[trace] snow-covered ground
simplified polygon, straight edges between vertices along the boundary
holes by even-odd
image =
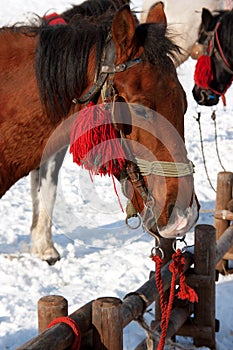
[[[122,299],[125,294],[136,289],[148,279],[149,271],[155,267],[148,257],[155,240],[140,229],[131,232],[125,227],[124,220],[125,215],[121,211],[110,179],[96,178],[92,184],[87,173],[73,164],[71,158],[67,155],[60,176],[59,192],[55,210],[53,231],[55,244],[62,257],[53,267],[29,254],[29,233],[32,213],[31,204],[29,177],[22,179],[6,193],[0,202],[1,223],[0,232],[0,350],[13,350],[37,334],[37,302],[40,297],[50,294],[57,294],[65,296],[69,303],[69,314],[87,302],[101,296],[116,296]],[[213,224],[213,211],[215,204],[215,194],[209,185],[206,177],[201,153],[198,124],[193,117],[196,116],[196,104],[191,95],[195,62],[190,59],[177,69],[179,77],[187,94],[189,107],[185,117],[186,141],[189,157],[195,163],[195,187],[202,209],[198,223]],[[221,277],[216,286],[216,316],[220,321],[220,332],[216,334],[218,350],[233,350],[233,276]],[[50,8],[60,13],[71,4],[64,0],[29,0],[1,0],[0,26],[23,19],[28,11],[42,15]],[[233,124],[233,92],[231,88],[227,94],[227,107],[225,111],[220,103],[217,110],[217,122],[219,150],[224,165],[229,172],[233,170],[232,152]],[[203,108],[201,118],[206,159],[211,180],[216,187],[217,173],[222,170],[218,161],[215,150],[213,121],[211,119],[211,108]],[[132,350],[145,337],[144,331],[133,322],[124,332],[124,350]],[[191,339],[178,338],[184,345],[184,349],[188,349],[192,343]],[[193,237],[193,230],[187,236],[187,242],[191,244]],[[141,1],[135,0],[134,4],[140,6]],[[125,200],[121,195],[121,202],[125,204]]]

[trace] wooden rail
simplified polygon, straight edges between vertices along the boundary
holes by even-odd
[[[221,272],[225,273],[228,260],[233,260],[233,219],[233,200],[232,196],[233,178],[233,172],[223,172],[218,174],[216,205],[214,217],[214,227],[209,225],[197,225],[195,229],[195,246],[194,257],[188,252],[184,253],[185,260],[186,282],[197,291],[199,302],[194,304],[176,302],[172,311],[166,338],[170,338],[175,335],[180,335],[192,337],[196,346],[206,346],[215,350],[215,333],[218,329],[218,322],[215,318],[215,267]],[[122,302],[119,298],[108,297],[95,300],[88,303],[68,316],[77,323],[80,329],[82,336],[81,350],[123,350],[123,328],[132,321],[143,315],[148,306],[159,299],[159,294],[155,282],[154,274],[152,273],[149,280],[137,290],[126,295]],[[29,341],[16,350],[63,350],[68,348],[72,345],[74,336],[72,329],[64,323],[60,323],[47,330],[48,325],[54,318],[67,315],[67,302],[62,296],[48,296],[40,299],[38,303],[39,335]],[[166,252],[165,259],[165,264],[162,269],[162,276],[164,292],[168,292],[171,281],[171,273],[169,269],[170,260],[173,250],[173,243],[169,240],[161,239],[162,249]],[[152,329],[160,334],[159,308],[156,301],[156,319],[153,323]],[[147,349],[144,341],[134,350],[143,350]],[[217,244],[216,241],[216,230],[217,232]]]
[[[159,295],[155,282],[154,276],[152,277],[136,291],[126,295],[122,303],[123,328],[128,325],[131,321],[135,320],[138,316],[143,314],[148,306],[150,306]],[[73,332],[71,328],[65,324],[61,323],[43,331],[43,332],[20,347],[16,350],[63,350],[72,345],[73,339]],[[79,326],[82,335],[84,334],[92,328],[92,311],[93,301],[92,301],[82,307],[70,315],[69,315]],[[169,288],[171,280],[171,273],[169,269],[170,261],[162,268],[162,277],[165,290]],[[188,252],[184,254],[186,263],[185,270],[189,268],[193,262],[193,259]]]
[[[186,263],[185,267],[187,283],[197,291],[199,301],[192,308],[189,303],[188,305],[175,305],[171,317],[168,330],[168,337],[179,335],[193,337],[195,345],[200,346],[207,346],[212,349],[215,349],[215,333],[216,329],[215,310],[215,265],[229,249],[233,242],[233,226],[228,227],[218,240],[216,245],[215,240],[216,235],[214,226],[206,225],[197,225],[195,229],[195,252],[194,257],[188,252],[184,253]],[[123,328],[143,314],[148,306],[158,299],[159,295],[155,282],[154,275],[149,280],[134,292],[127,294],[123,300],[115,298],[102,298],[88,303],[73,313],[69,316],[78,324],[82,335],[82,342],[81,349],[89,350],[123,350],[122,332]],[[16,350],[63,350],[68,348],[72,345],[74,336],[71,328],[67,324],[60,323],[48,329],[46,324],[44,312],[42,312],[43,316],[43,324],[45,328],[43,332],[20,347]],[[170,287],[171,279],[171,273],[169,269],[170,261],[162,269],[162,277],[165,292]],[[115,338],[116,334],[119,335],[117,348],[111,343],[116,343],[116,340],[108,340]],[[144,342],[137,347],[137,350],[143,350]],[[54,304],[60,313],[60,307],[52,300],[53,306]],[[159,322],[153,327],[159,332]],[[118,331],[116,333],[112,330],[107,330],[109,326]],[[48,324],[51,320],[51,315],[49,311]],[[96,312],[96,305],[100,309]],[[101,318],[101,325],[97,322]],[[191,313],[195,315],[190,319]],[[93,321],[95,330],[93,332]],[[190,266],[194,264],[194,268]]]

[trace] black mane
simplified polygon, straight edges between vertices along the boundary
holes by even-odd
[[[98,17],[105,13],[105,12],[110,11],[116,10],[122,6],[130,3],[130,0],[87,0],[82,3],[83,4],[78,5],[74,5],[71,9],[69,9],[61,14],[62,18],[67,22],[74,21],[78,24],[78,23],[80,16],[83,17],[94,17],[92,18]]]
[[[224,14],[220,20],[220,24],[218,28],[218,32],[219,40],[222,46],[222,48],[227,59],[231,67],[233,67],[233,9],[232,11],[228,11]]]

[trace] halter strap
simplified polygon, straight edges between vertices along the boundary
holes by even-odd
[[[87,93],[82,96],[78,98],[73,98],[72,102],[76,104],[78,103],[83,104],[90,101],[102,88],[108,76],[108,74],[106,73],[102,73],[97,80],[90,89]]]
[[[217,24],[214,32],[217,44],[219,51],[219,53],[214,47],[214,53],[218,61],[222,62],[224,69],[229,73],[233,75],[233,71],[231,70],[230,65],[225,56],[223,52],[221,44],[219,38],[218,33],[218,29],[221,23],[221,21],[220,20]]]
[[[173,177],[177,177],[177,178],[185,176],[192,175],[194,172],[194,166],[193,164],[190,160],[189,163],[174,162],[158,161],[152,161],[152,162],[142,159],[136,158],[136,161],[139,168],[140,172],[143,176],[151,175],[152,174],[160,176]]]
[[[143,61],[142,60],[140,57],[129,60],[125,63],[123,63],[115,65],[104,65],[102,66],[101,73],[115,74],[116,73],[122,72],[128,69],[133,67],[139,63]]]
[[[113,41],[110,34],[106,40],[106,44],[100,66],[100,70],[99,74],[97,73],[98,77],[96,81],[86,94],[78,98],[75,98],[71,101],[76,104],[77,103],[83,104],[90,101],[96,94],[100,92],[103,86],[109,75],[121,72],[133,67],[143,61],[140,57],[134,58],[126,62],[115,65],[112,63],[115,59],[115,49]]]

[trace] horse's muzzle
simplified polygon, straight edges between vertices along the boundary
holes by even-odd
[[[164,238],[168,238],[173,239],[177,237],[182,237],[193,227],[197,220],[199,215],[199,204],[197,200],[195,194],[193,197],[192,205],[184,211],[177,207],[173,207],[172,211],[169,218],[168,223],[164,226],[159,225],[159,219],[153,210],[146,209],[142,214],[142,218],[143,224],[147,231],[154,236],[160,236]]]
[[[209,89],[206,89],[200,88],[196,85],[195,85],[192,91],[193,96],[195,100],[199,105],[210,106],[217,105],[219,101],[219,96]]]
[[[159,235],[165,238],[172,238],[181,237],[183,236],[193,227],[197,220],[199,215],[199,205],[195,196],[194,195],[193,201],[191,206],[189,207],[184,211],[177,207],[174,207],[174,208],[170,217],[168,223],[165,227],[160,227],[158,226],[157,228]]]

